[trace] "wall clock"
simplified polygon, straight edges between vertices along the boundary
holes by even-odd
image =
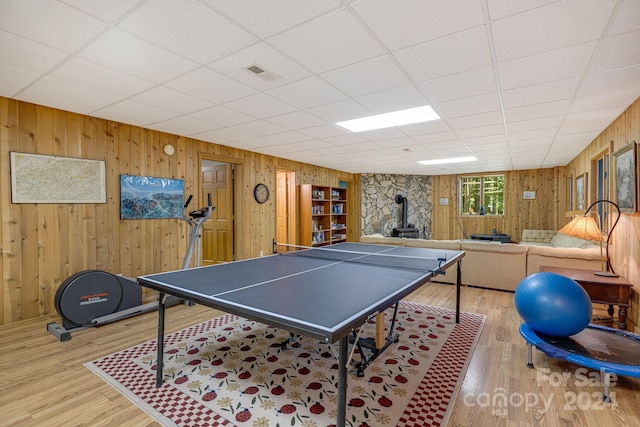
[[[254,196],[255,200],[259,203],[264,203],[268,200],[269,196],[269,192],[268,188],[265,184],[261,183],[260,183],[255,186],[254,191]]]

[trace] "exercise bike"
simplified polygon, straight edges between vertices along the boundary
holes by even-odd
[[[142,288],[135,279],[119,276],[100,270],[84,270],[72,275],[65,280],[57,290],[54,301],[56,310],[62,319],[62,326],[55,322],[47,324],[47,331],[61,341],[67,341],[71,339],[71,333],[80,330],[101,325],[156,310],[158,306],[158,301],[142,305]],[[196,252],[196,266],[200,267],[201,233],[202,227],[214,210],[209,193],[208,198],[208,206],[182,215],[179,219],[185,221],[188,225],[190,230],[188,247],[181,268],[185,269],[189,268],[194,251]],[[173,297],[167,300],[167,305],[175,305],[185,301],[178,298]],[[191,194],[184,205],[185,212],[192,199]]]

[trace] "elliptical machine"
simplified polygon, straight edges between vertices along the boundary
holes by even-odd
[[[54,301],[56,310],[62,319],[62,326],[55,322],[47,324],[47,331],[63,342],[70,340],[72,332],[113,322],[119,320],[156,310],[159,306],[157,301],[142,305],[142,288],[135,279],[119,276],[100,270],[84,270],[69,276],[60,286],[57,290]],[[179,219],[185,221],[190,228],[188,248],[181,269],[189,268],[194,251],[196,252],[196,266],[200,267],[201,235],[201,229],[215,208],[212,205],[211,194],[208,194],[208,206],[182,215]],[[183,301],[173,297],[167,301],[167,305],[175,305]],[[185,212],[193,197],[190,195],[184,205]]]

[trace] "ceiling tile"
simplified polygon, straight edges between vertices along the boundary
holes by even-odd
[[[293,131],[286,131],[284,132],[278,133],[265,136],[266,140],[276,144],[281,144],[285,143],[290,144],[298,143],[304,141],[310,141],[311,145],[316,147],[321,146],[330,146],[323,141],[315,139],[312,140],[310,137],[301,133]]]
[[[153,129],[175,134],[178,135],[183,135],[190,136],[221,128],[219,126],[212,123],[187,116],[181,116],[153,124]]]
[[[543,103],[539,103],[515,108],[505,109],[505,116],[508,123],[533,119],[556,116],[556,117],[560,117],[569,111],[570,100],[565,100]]]
[[[504,122],[502,112],[498,110],[484,113],[457,117],[447,119],[446,122],[455,130],[464,129],[474,127],[480,127],[488,125],[498,124]]]
[[[1,5],[0,22],[0,28],[12,33],[53,48],[69,53],[75,51],[97,35],[106,28],[106,24],[84,13],[57,1],[21,0],[4,0]]]
[[[487,0],[487,3],[489,15],[492,21],[495,21],[509,16],[518,14],[531,9],[536,9],[544,5],[558,1],[556,0],[528,0],[524,2],[509,0]]]
[[[37,73],[43,73],[50,69],[65,58],[66,54],[61,51],[48,47],[4,31],[0,30],[0,63],[27,70]]]
[[[471,128],[461,129],[456,131],[457,136],[462,139],[466,142],[467,138],[477,138],[491,136],[491,137],[498,136],[506,140],[504,124],[496,124],[494,125],[490,125]]]
[[[312,137],[321,139],[323,138],[350,134],[350,133],[335,125],[331,124],[332,125],[326,125],[316,126],[308,128],[299,129],[299,132]]]
[[[610,18],[616,2],[615,0],[563,0],[492,22],[491,29],[496,55],[498,62],[502,62],[585,43],[598,39],[603,33],[606,25]]]
[[[222,0],[204,0],[205,3],[224,13],[231,19],[260,37],[264,38],[301,24],[320,16],[342,5],[339,0],[308,1],[288,0],[271,0],[267,2],[258,2],[251,0],[236,0],[232,1]],[[253,13],[246,13],[249,9]]]
[[[110,91],[106,90],[99,90],[95,88],[89,88],[66,81],[60,80],[49,76],[40,79],[31,85],[26,89],[20,92],[18,99],[41,105],[54,106],[59,109],[85,114],[90,114],[95,110],[104,106],[112,104],[118,100],[117,95]]]
[[[20,90],[38,78],[38,74],[34,72],[9,65],[0,63],[0,96],[13,97],[17,96]]]
[[[473,27],[484,23],[481,1],[449,0],[445,2],[426,2],[422,0],[409,0],[403,2],[403,7],[398,7],[398,3],[385,1],[365,1],[355,2],[352,7],[356,12],[375,33],[390,51],[397,50],[435,39]]]
[[[572,113],[567,115],[559,130],[559,134],[568,134],[589,131],[595,131],[599,129],[602,129],[612,122],[622,113],[624,109],[619,107],[611,107],[611,108]]]
[[[289,130],[294,130],[324,125],[325,122],[303,111],[293,111],[295,112],[287,113],[282,115],[269,118],[268,121]]]
[[[229,108],[252,116],[258,118],[265,118],[279,115],[294,111],[295,108],[268,95],[262,93],[258,93],[243,98],[226,103],[223,105]]]
[[[516,88],[502,91],[502,99],[505,109],[548,103],[548,102],[562,100],[569,100],[574,97],[581,79],[580,77],[572,77],[567,79],[557,80],[549,82]]]
[[[464,98],[471,96],[480,95],[496,91],[496,80],[492,65],[480,68],[449,75],[442,77],[425,81],[418,83],[418,87],[422,90],[430,101],[434,103]]]
[[[255,118],[246,114],[221,106],[215,106],[210,108],[189,114],[189,116],[205,121],[213,123],[222,126],[231,126],[255,120]]]
[[[258,43],[227,56],[208,65],[212,69],[221,73],[237,81],[259,90],[265,90],[291,83],[302,79],[312,75],[309,71],[297,63],[265,43]],[[263,78],[245,69],[246,67],[256,65],[264,70],[279,76],[272,80]]]
[[[606,38],[599,47],[591,65],[589,71],[594,72],[610,70],[630,66],[635,66],[640,65],[640,30],[634,31],[613,37]]]
[[[175,89],[187,94],[207,100],[213,103],[223,103],[256,93],[255,89],[222,75],[205,67],[201,67],[178,77],[166,83],[165,86]]]
[[[346,98],[345,94],[338,90],[334,87],[317,77],[313,76],[300,81],[266,91],[266,93],[275,98],[299,108],[308,108],[335,102]]]
[[[168,2],[161,0],[150,0],[120,23],[118,27],[138,37],[198,63],[204,64],[245,47],[257,41],[255,37],[201,3],[193,0],[187,4],[180,2]],[[166,29],[172,27],[172,32]]]
[[[159,83],[169,80],[196,68],[196,64],[170,52],[116,29],[112,29],[81,52],[79,56],[99,64],[148,80]]]
[[[464,116],[470,116],[479,114],[493,112],[501,109],[497,94],[494,92],[486,94],[479,95],[458,100],[436,103],[432,105],[434,109],[442,118],[446,119]]]
[[[109,0],[105,1],[85,0],[62,0],[67,4],[105,22],[111,22],[122,16],[135,11],[141,4],[140,0]]]
[[[640,25],[640,9],[636,1],[625,1],[620,8],[614,20],[609,29],[608,36],[615,35],[637,30]]]
[[[486,66],[491,64],[491,56],[484,26],[479,26],[468,30],[397,51],[393,53],[400,63],[407,71],[413,80],[417,82],[427,80]]]
[[[264,120],[258,120],[254,121],[245,123],[234,126],[234,128],[245,132],[260,136],[265,136],[267,135],[280,133],[285,131],[285,129],[279,126]]]
[[[151,106],[158,105],[163,105],[166,110],[181,114],[186,114],[211,107],[212,103],[207,102],[203,100],[167,87],[159,86],[142,93],[131,98],[134,101],[146,104]]]
[[[358,103],[350,99],[346,99],[344,100],[307,109],[307,112],[319,118],[331,123],[353,119],[371,115],[372,111],[368,110]]]
[[[580,112],[594,110],[601,108],[613,107],[617,107],[623,110],[627,108],[634,101],[635,95],[633,92],[625,91],[621,91],[617,92],[610,92],[591,96],[579,97],[574,100],[569,109],[568,113]]]
[[[102,118],[128,124],[134,124],[142,126],[148,126],[153,123],[161,122],[177,116],[175,113],[156,107],[129,100],[125,100],[93,112],[92,115]]]
[[[638,77],[640,74],[640,65],[636,66],[628,67],[621,69],[598,73],[588,74],[578,92],[578,97],[600,94],[604,94],[614,92],[626,91],[634,95],[636,99],[640,88],[640,80]]]
[[[289,56],[296,58],[313,72],[320,73],[339,68],[380,55],[385,52],[381,47],[346,9],[341,9],[335,12],[323,16],[268,39],[268,42]]]
[[[582,75],[592,56],[596,43],[592,42],[528,57],[498,64],[501,90],[506,90],[569,78]]]
[[[122,97],[127,97],[147,90],[156,84],[139,78],[80,58],[74,57],[63,63],[51,73],[52,77],[88,88],[101,88],[102,90],[112,92],[113,96]]]
[[[362,105],[375,114],[379,114],[426,105],[426,100],[413,85],[408,85],[400,87],[360,96],[356,98],[357,102]]]
[[[398,68],[394,62],[389,56],[384,55],[322,74],[320,77],[327,81],[350,96],[355,97],[407,85],[409,81],[402,71]]]

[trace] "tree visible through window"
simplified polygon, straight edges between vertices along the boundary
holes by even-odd
[[[460,178],[460,202],[461,214],[466,215],[504,215],[504,186],[505,182],[504,175],[493,175],[489,176],[464,177]]]

